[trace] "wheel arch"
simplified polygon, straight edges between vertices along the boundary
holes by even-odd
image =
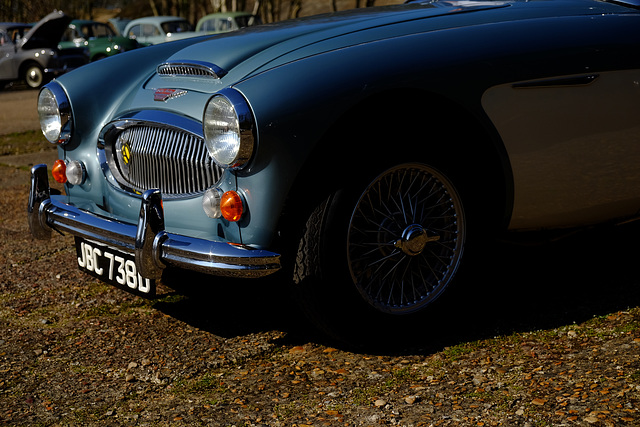
[[[32,65],[36,65],[42,67],[38,62],[33,59],[25,59],[25,60],[21,62],[18,68],[19,77],[22,78],[24,75],[27,69]]]
[[[41,86],[45,84],[47,79],[45,72],[45,67],[37,61],[33,59],[27,59],[20,64],[18,74],[19,79],[27,79],[26,73],[28,69],[32,66],[38,67],[41,71],[43,75],[43,80]]]
[[[336,190],[347,180],[356,179],[363,169],[362,165],[382,168],[387,163],[394,161],[415,161],[429,163],[455,175],[456,180],[484,181],[482,198],[486,213],[493,223],[486,225],[499,230],[504,230],[509,222],[513,199],[513,182],[507,154],[496,131],[479,106],[475,112],[459,103],[433,92],[409,88],[389,90],[369,96],[344,112],[327,130],[306,159],[300,173],[288,195],[279,230],[300,226],[294,218],[303,218],[320,201]],[[401,110],[403,114],[389,113],[393,117],[401,116],[402,121],[392,141],[382,136],[388,129],[380,129],[380,125],[388,120],[388,111],[380,105],[392,105]],[[412,138],[421,138],[425,140],[424,144],[411,144],[412,153],[402,148],[402,142]],[[426,138],[431,133],[437,136],[433,144]],[[336,149],[345,150],[344,156],[336,156]],[[343,164],[336,164],[335,158],[340,158]],[[395,146],[393,151],[388,150],[391,143]],[[483,178],[472,176],[481,173]],[[396,142],[395,137],[402,139]]]
[[[479,261],[478,255],[487,250],[496,232],[503,228],[509,207],[510,171],[490,122],[484,122],[482,114],[432,92],[409,90],[393,90],[368,97],[346,111],[326,132],[307,158],[289,196],[281,220],[282,265],[292,293],[306,315],[316,327],[343,343],[363,343],[403,340],[414,324],[426,324],[455,314],[454,302],[468,291],[471,281],[465,281],[465,276]],[[402,195],[411,193],[413,183],[398,186],[404,179],[389,181],[378,194],[383,202],[370,204],[369,216],[357,211],[364,200],[377,200],[376,195],[368,199],[370,192],[390,174],[403,169],[429,171],[439,184],[446,183],[447,191],[436,196],[439,202],[425,210],[418,208],[416,212],[436,214],[427,222],[437,230],[452,230],[451,226],[460,224],[455,239],[437,232],[430,241],[457,242],[446,255],[438,252],[433,259],[452,260],[442,272],[442,281],[427,294],[417,288],[407,294],[424,298],[396,308],[391,301],[391,290],[403,288],[394,286],[394,279],[385,284],[371,282],[371,286],[380,286],[367,297],[369,283],[361,285],[354,275],[364,278],[375,277],[374,270],[358,269],[358,264],[380,267],[386,275],[395,269],[381,262],[388,259],[401,270],[409,269],[409,254],[397,256],[380,248],[399,247],[406,241],[418,242],[407,232],[412,228],[427,237],[426,228],[410,226],[398,235],[403,218],[385,210],[385,206],[401,210],[413,203],[406,197],[394,207],[395,189]],[[435,219],[451,218],[449,202],[445,193],[452,194],[450,200],[456,200],[455,219],[444,226]],[[372,295],[383,291],[390,298],[386,307]],[[353,229],[367,236],[353,244],[350,236]],[[416,188],[442,187],[423,180]],[[423,260],[422,271],[431,271],[432,264]],[[355,261],[350,256],[353,248],[365,248],[355,253]],[[413,286],[413,280],[408,278],[407,287]],[[394,291],[393,301],[397,302],[398,293]],[[435,206],[445,206],[440,213]],[[441,249],[449,245],[434,244]]]

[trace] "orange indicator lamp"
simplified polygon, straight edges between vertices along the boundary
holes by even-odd
[[[59,183],[63,184],[67,182],[66,171],[66,165],[64,160],[59,159],[54,162],[52,169],[52,175],[55,181]]]
[[[222,215],[224,218],[231,222],[236,222],[240,220],[243,214],[244,209],[242,197],[235,191],[226,191],[222,196],[220,202],[220,207]]]

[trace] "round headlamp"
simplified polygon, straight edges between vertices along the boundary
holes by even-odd
[[[40,92],[38,99],[38,113],[42,132],[47,140],[52,143],[59,144],[64,144],[68,142],[71,136],[71,111],[70,104],[64,91],[58,84],[54,83],[44,87]]]
[[[244,97],[236,91],[231,89],[226,89],[215,95],[209,100],[205,108],[203,119],[203,130],[205,142],[210,155],[219,166],[225,168],[240,169],[249,162],[254,150],[254,122],[252,113]]]

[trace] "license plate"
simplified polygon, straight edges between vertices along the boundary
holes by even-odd
[[[133,254],[132,255],[110,247],[80,238],[76,237],[75,241],[78,265],[81,270],[105,282],[134,293],[147,297],[154,297],[156,290],[155,281],[149,278],[145,278],[138,273]]]

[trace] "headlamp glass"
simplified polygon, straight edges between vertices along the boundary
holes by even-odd
[[[38,99],[38,104],[37,108],[42,132],[45,137],[49,142],[57,144],[64,144],[68,142],[71,136],[71,113],[70,104],[65,93],[59,85],[53,83],[41,89]]]
[[[240,169],[249,162],[254,150],[254,125],[251,111],[244,97],[234,90],[228,89],[212,97],[206,105],[203,117],[203,132],[206,146],[212,158],[220,167],[227,168]]]

